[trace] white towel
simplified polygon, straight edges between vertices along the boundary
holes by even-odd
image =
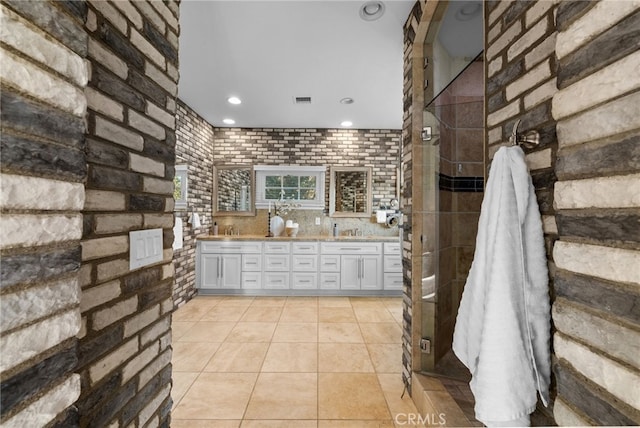
[[[192,213],[191,218],[190,216],[189,222],[192,226],[192,228],[200,228],[201,226],[201,224],[199,216],[197,213]]]
[[[537,400],[536,391],[540,394],[543,404],[548,406],[549,398],[548,391],[550,379],[550,312],[547,262],[540,214],[533,187],[521,147],[501,147],[494,156],[481,209],[474,258],[464,290],[456,322],[453,341],[453,351],[469,369],[472,375],[470,386],[475,398],[475,413],[477,419],[487,425],[529,425],[529,415],[535,408]]]
[[[377,210],[376,213],[376,222],[380,224],[382,224],[386,223],[387,218],[387,214],[386,210]]]
[[[174,240],[172,246],[173,250],[180,249],[183,247],[183,223],[181,217],[176,216],[173,230],[174,236]]]

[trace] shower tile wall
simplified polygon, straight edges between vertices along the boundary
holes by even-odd
[[[483,62],[474,62],[450,85],[434,101],[436,114],[442,121],[440,128],[441,134],[439,168],[440,172],[439,195],[439,223],[437,287],[435,315],[435,363],[451,349],[453,330],[462,292],[473,257],[479,214],[483,193],[484,154],[483,139]]]

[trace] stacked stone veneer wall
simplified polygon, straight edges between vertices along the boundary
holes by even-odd
[[[183,247],[174,251],[175,279],[173,294],[174,303],[177,307],[187,302],[196,294],[195,283],[195,266],[196,236],[207,231],[211,224],[213,180],[213,127],[190,108],[181,101],[178,102],[176,133],[176,164],[186,164],[188,168],[188,181],[187,210],[176,211],[175,215],[181,217],[183,221]],[[192,210],[201,216],[202,228],[194,228],[187,222],[189,214]]]
[[[553,248],[556,299],[553,306],[555,371],[558,392],[554,409],[555,420],[562,425],[640,425],[640,311],[640,112],[640,53],[637,48],[640,37],[640,2],[594,2],[560,3],[557,8],[557,34],[555,48],[557,63],[557,88],[552,101],[552,114],[557,123],[558,152],[556,157],[554,199],[559,238]]]
[[[640,257],[638,241],[638,199],[633,190],[639,186],[640,155],[638,151],[638,90],[640,80],[632,76],[638,68],[637,40],[640,17],[638,2],[489,2],[485,4],[485,23],[487,74],[487,131],[489,159],[505,143],[516,119],[522,118],[521,131],[536,129],[542,134],[539,148],[526,151],[544,225],[551,277],[550,285],[553,302],[554,402],[553,414],[559,425],[617,425],[638,424],[640,404],[633,389],[640,379],[638,354],[639,319],[632,308],[637,306]]]
[[[0,4],[1,100],[1,138],[0,248],[2,260],[0,267],[0,325],[1,425],[8,427],[43,426],[70,426],[77,415],[73,405],[81,392],[81,381],[76,369],[78,340],[76,336],[81,327],[78,275],[81,261],[82,209],[85,197],[83,182],[87,174],[84,150],[85,115],[87,103],[84,92],[89,73],[87,61],[87,37],[82,26],[86,10],[79,4],[56,2],[35,2],[10,1]]]
[[[412,393],[411,382],[414,365],[420,366],[420,356],[419,340],[421,336],[421,308],[418,287],[412,287],[413,272],[421,272],[421,251],[413,248],[422,248],[420,236],[422,232],[422,214],[415,215],[423,205],[423,193],[414,190],[422,176],[416,177],[416,168],[422,168],[422,154],[420,150],[419,138],[422,126],[422,111],[424,107],[424,76],[423,41],[426,34],[423,21],[424,10],[428,7],[426,0],[419,0],[415,4],[404,26],[404,41],[403,64],[404,73],[403,90],[403,120],[401,162],[402,176],[400,206],[403,216],[403,236],[402,247],[403,269],[403,301],[402,380],[407,390]]]
[[[82,391],[77,403],[80,426],[168,426],[171,406],[171,329],[173,266],[172,262],[173,220],[173,185],[175,154],[175,120],[178,73],[178,3],[151,1],[96,1],[87,1],[85,29],[89,36],[88,46],[91,74],[86,92],[88,103],[86,150],[88,170],[83,218],[81,284],[82,329],[78,346],[78,371],[81,375]],[[129,267],[129,231],[157,228],[163,229],[163,261],[133,270]]]

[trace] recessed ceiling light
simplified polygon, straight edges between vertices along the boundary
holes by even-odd
[[[227,99],[227,101],[231,104],[236,104],[234,105],[241,104],[241,99],[235,96],[232,96]]]
[[[342,98],[340,101],[341,104],[350,104],[354,103],[354,99],[349,97],[344,97],[346,98]]]
[[[226,125],[231,125],[235,124],[235,120],[229,118],[225,118],[224,120],[223,118],[223,123],[228,124]]]
[[[470,2],[463,3],[460,7],[455,14],[455,18],[460,21],[468,21],[480,15],[482,8],[482,4],[480,1],[474,2],[476,1],[468,1]]]
[[[380,1],[368,1],[362,5],[359,11],[359,14],[362,19],[368,21],[373,21],[378,19],[384,14],[385,8],[384,3]]]
[[[342,122],[341,121],[341,126],[346,127],[350,127],[354,124],[350,121],[346,120]]]

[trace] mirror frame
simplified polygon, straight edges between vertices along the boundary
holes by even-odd
[[[236,165],[226,164],[224,165],[213,165],[213,172],[212,207],[213,216],[256,216],[255,199],[255,176],[252,165],[247,166],[241,165]],[[250,209],[246,211],[226,211],[218,210],[218,173],[223,170],[245,170],[249,172],[250,180],[250,188],[251,200]]]
[[[352,167],[332,166],[330,169],[330,190],[329,213],[330,217],[370,217],[372,214],[372,167]],[[346,212],[336,211],[336,174],[340,172],[353,172],[356,171],[361,171],[367,173],[366,183],[365,208],[365,212]]]

